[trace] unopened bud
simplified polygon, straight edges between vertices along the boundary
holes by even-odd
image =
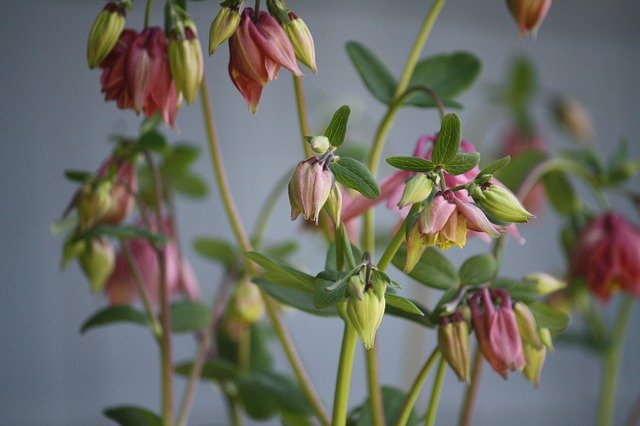
[[[523,346],[523,350],[526,362],[523,373],[527,380],[531,382],[537,389],[540,379],[540,377],[546,356],[547,348],[543,346],[541,348],[537,348],[532,345],[525,343]]]
[[[239,321],[244,323],[251,324],[258,322],[264,316],[265,308],[264,303],[259,288],[253,283],[247,279],[243,279],[237,284],[235,288],[229,304],[229,310],[227,313],[227,319],[232,320]]]
[[[88,183],[81,188],[78,198],[77,204],[79,220],[79,227],[84,230],[90,228],[101,220],[110,210],[113,202],[111,193],[112,187],[112,183],[108,180],[99,180],[98,182]]]
[[[398,204],[399,209],[415,203],[421,202],[427,198],[431,194],[434,184],[434,182],[424,174],[421,173],[410,178],[406,183],[402,196]]]
[[[171,72],[177,88],[183,95],[185,99],[188,103],[193,103],[197,95],[203,76],[203,62],[202,51],[195,24],[190,20],[186,20],[180,23],[179,29],[173,31],[169,40],[168,51],[168,55]]]
[[[310,145],[311,149],[316,153],[321,155],[328,151],[331,146],[331,144],[329,140],[326,136],[322,135],[316,135],[318,136],[305,137]]]
[[[581,141],[587,141],[591,139],[593,135],[593,128],[591,116],[585,106],[575,98],[567,96],[563,96],[555,99],[553,103],[552,107],[556,121],[561,126],[573,137]]]
[[[85,242],[81,240],[79,241],[72,238],[66,241],[63,247],[62,254],[61,264],[61,268],[65,268],[70,261],[80,256],[84,252],[85,248]]]
[[[438,346],[444,357],[461,381],[469,382],[470,364],[470,357],[469,328],[467,323],[461,318],[456,318],[449,321],[450,317],[444,317],[438,329]]]
[[[304,21],[293,12],[288,13],[289,20],[283,24],[283,28],[294,48],[296,58],[315,73],[317,70],[315,59],[315,49],[312,35]]]
[[[89,68],[93,69],[99,65],[108,55],[117,43],[125,25],[126,10],[124,5],[117,2],[108,2],[95,20],[90,31],[87,48],[87,57]]]
[[[496,219],[503,222],[526,223],[534,216],[525,209],[518,198],[510,190],[494,184],[489,184],[482,188],[481,195],[476,192],[472,192],[473,199],[480,207],[484,209],[487,214]]]
[[[355,329],[362,340],[366,349],[370,349],[374,346],[376,333],[384,315],[385,307],[385,293],[387,284],[375,271],[371,273],[371,285],[367,288],[366,284],[363,292],[363,296],[361,300],[356,297],[349,297],[347,301],[346,312],[350,323]]]
[[[98,292],[102,290],[107,280],[113,271],[115,264],[115,252],[112,246],[107,240],[96,238],[85,244],[84,251],[80,254],[79,259],[80,264],[85,275],[88,278],[92,292]]]
[[[295,220],[301,212],[306,220],[313,219],[317,225],[320,211],[325,204],[330,195],[334,183],[334,179],[333,175],[325,161],[315,157],[298,163],[289,183],[289,196],[291,207],[291,219]]]
[[[554,347],[552,338],[550,330],[547,328],[539,328],[538,332],[542,343],[548,350],[552,352],[555,351],[555,347]]]
[[[420,260],[428,245],[428,244],[422,236],[419,227],[419,220],[416,220],[414,224],[407,230],[405,239],[407,251],[406,261],[403,270],[405,274],[409,274]]]
[[[538,331],[537,323],[531,311],[526,304],[517,301],[513,306],[518,327],[523,342],[533,345],[537,350],[543,347]]]
[[[231,7],[223,6],[211,24],[209,38],[209,54],[212,55],[218,47],[234,34],[239,25],[241,17],[237,7]]]
[[[517,23],[520,31],[520,36],[525,36],[529,34],[535,34],[545,17],[551,4],[551,0],[507,0],[507,4],[510,11]]]
[[[536,290],[539,294],[543,296],[564,289],[567,285],[567,283],[547,273],[540,272],[527,275],[524,279],[533,283],[534,283]]]
[[[334,181],[331,191],[327,200],[324,207],[334,223],[336,230],[340,227],[341,222],[342,200],[342,194],[340,189]]]

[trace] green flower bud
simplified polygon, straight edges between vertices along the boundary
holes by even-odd
[[[400,208],[416,203],[421,202],[427,198],[431,194],[434,184],[434,182],[424,174],[420,173],[407,181],[400,201],[397,206]]]
[[[329,140],[326,136],[322,135],[316,135],[318,136],[306,137],[304,138],[309,138],[308,142],[310,145],[312,150],[316,153],[321,155],[327,152],[331,146],[331,144]]]
[[[547,328],[539,328],[538,330],[540,338],[542,343],[549,351],[554,352],[555,348],[553,344],[552,337],[549,329]]]
[[[313,38],[305,22],[293,12],[288,13],[289,20],[283,24],[283,28],[293,47],[295,52],[296,58],[315,73],[317,72],[317,68],[315,60],[315,51]]]
[[[172,75],[177,88],[182,94],[188,103],[193,103],[197,95],[203,76],[204,69],[203,62],[202,51],[195,24],[190,20],[186,20],[181,22],[177,30],[172,31],[168,47],[168,57]]]
[[[108,2],[95,20],[90,31],[87,47],[87,59],[90,70],[97,67],[108,55],[116,44],[124,28],[126,12],[124,5],[116,2]]]
[[[371,275],[371,285],[368,286],[364,283],[360,274],[356,276],[359,283],[353,283],[354,286],[362,285],[363,291],[361,300],[352,294],[347,301],[346,311],[349,321],[361,338],[366,349],[370,349],[374,346],[376,333],[384,315],[385,307],[385,293],[387,285],[386,281],[376,272],[372,270]],[[352,283],[350,282],[350,288]]]
[[[445,359],[457,375],[460,381],[469,382],[470,366],[470,357],[469,328],[467,322],[462,319],[462,315],[450,321],[450,317],[442,317],[440,325],[438,329],[438,346]]]
[[[324,208],[331,218],[337,230],[340,226],[341,221],[342,199],[342,195],[340,189],[334,181],[331,191],[327,200],[324,206]]]
[[[533,314],[526,304],[517,301],[513,306],[517,324],[523,342],[530,344],[537,349],[541,349],[543,346],[538,331],[537,325]]]
[[[234,320],[249,324],[255,323],[262,319],[264,315],[265,309],[264,303],[259,288],[253,283],[247,279],[242,279],[236,286],[229,302],[229,309],[227,313],[227,319]]]
[[[211,24],[209,38],[209,55],[212,55],[218,47],[233,35],[239,25],[241,18],[237,7],[231,7],[223,6]]]
[[[92,293],[98,292],[102,290],[107,280],[113,271],[115,264],[115,253],[113,247],[107,240],[97,238],[85,244],[84,250],[79,256],[79,261],[82,269],[85,275],[89,280]]]
[[[79,221],[79,226],[81,230],[90,228],[97,223],[111,210],[113,202],[111,193],[112,189],[112,183],[107,180],[100,180],[97,182],[85,184],[80,190],[77,196],[77,205]]]
[[[85,250],[85,242],[81,240],[80,241],[72,239],[66,241],[63,247],[61,263],[61,268],[65,268],[70,261],[80,256]]]
[[[482,190],[481,196],[475,192],[471,192],[471,195],[479,206],[484,209],[487,214],[500,221],[507,222],[524,223],[529,221],[534,216],[526,210],[516,196],[507,189],[494,184],[488,183]]]
[[[563,289],[567,286],[567,283],[549,274],[545,273],[533,273],[525,277],[525,280],[533,282],[536,288],[537,292],[541,295],[547,295]]]
[[[523,348],[526,364],[523,370],[523,373],[527,380],[534,384],[534,387],[538,387],[541,373],[546,356],[547,349],[543,346],[539,348],[524,342]]]

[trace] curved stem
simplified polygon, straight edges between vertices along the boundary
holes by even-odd
[[[433,365],[440,359],[441,353],[437,347],[436,347],[431,354],[423,367],[416,377],[408,393],[405,401],[395,426],[404,426],[406,425],[416,401]]]
[[[344,426],[346,422],[351,378],[353,362],[357,340],[357,334],[354,328],[350,325],[348,321],[345,321],[340,358],[336,382],[333,411],[332,426]]]
[[[604,374],[601,388],[598,423],[599,426],[607,426],[613,424],[615,399],[617,384],[618,374],[622,356],[622,350],[624,346],[624,340],[629,319],[633,306],[634,301],[631,297],[625,296],[620,305],[613,331],[612,340],[604,358]]]
[[[147,0],[145,11],[144,24],[145,28],[149,27],[151,15],[152,10],[154,1],[152,0]]]
[[[378,362],[377,351],[375,347],[370,348],[372,349],[365,349],[367,369],[367,375],[370,405],[373,423],[374,426],[384,426],[384,409],[378,371]]]
[[[279,197],[284,191],[290,178],[292,171],[288,170],[276,184],[268,195],[258,215],[258,221],[252,234],[251,241],[253,247],[256,248],[260,246],[262,242],[266,228],[270,219]]]
[[[472,419],[475,400],[477,396],[482,368],[482,355],[478,347],[476,347],[471,374],[471,381],[465,393],[464,400],[459,421],[459,426],[470,426]]]
[[[445,376],[447,364],[441,357],[439,364],[431,395],[426,415],[425,426],[431,426],[435,425],[436,417]]]
[[[292,74],[296,103],[296,107],[300,131],[304,152],[305,158],[313,157],[313,152],[309,144],[305,141],[304,136],[310,135],[310,132],[306,108],[302,78]]]
[[[217,139],[210,97],[207,85],[207,79],[203,78],[200,89],[200,95],[211,159],[219,191],[232,229],[238,243],[243,251],[251,251],[252,247],[241,222],[228,183],[225,168]],[[312,385],[282,320],[276,303],[261,290],[261,295],[265,303],[266,310],[276,334],[284,350],[290,364],[302,389],[309,401],[316,414],[323,424],[328,424],[328,417],[321,402]],[[257,275],[257,269],[254,263],[247,259],[246,266],[251,275]]]

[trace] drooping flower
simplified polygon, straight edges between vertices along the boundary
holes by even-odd
[[[544,19],[551,5],[551,0],[507,0],[507,4],[510,11],[515,20],[518,25],[521,37],[532,33],[534,35]]]
[[[380,325],[384,315],[386,303],[385,295],[387,284],[377,271],[371,271],[370,283],[365,282],[366,276],[365,267],[349,279],[349,292],[350,294],[346,303],[346,314],[349,321],[360,337],[366,349],[374,348],[376,332]]]
[[[305,22],[296,14],[291,11],[288,14],[288,20],[283,23],[283,27],[293,46],[297,59],[315,73],[317,69],[315,58],[315,51],[313,38],[311,33]]]
[[[602,301],[606,302],[614,291],[621,290],[633,296],[640,297],[640,230],[618,213],[608,212],[589,223],[581,232],[572,251],[572,263],[571,268],[573,276],[584,278],[590,290]]]
[[[253,8],[245,8],[242,13],[239,26],[229,40],[230,57],[229,66],[229,74],[234,84],[245,99],[252,113],[256,113],[263,86],[277,77],[280,67],[284,67],[296,75],[301,75],[296,60],[294,49],[279,23],[268,12],[261,11],[255,21]]]
[[[176,87],[186,100],[190,104],[194,102],[204,74],[204,68],[202,51],[195,23],[188,19],[184,19],[179,26],[171,32],[168,49],[168,55],[171,71]]]
[[[120,35],[124,29],[126,12],[126,6],[122,3],[111,1],[106,4],[101,12],[96,18],[93,24],[89,35],[87,47],[87,59],[89,67],[92,69],[96,67],[106,58],[118,41]]]
[[[304,161],[299,162],[290,180],[288,188],[289,197],[291,208],[291,220],[295,220],[301,213],[306,220],[312,220],[317,224],[321,210],[329,198],[331,192],[334,185],[334,177],[325,160],[320,159],[316,157],[312,157]]]

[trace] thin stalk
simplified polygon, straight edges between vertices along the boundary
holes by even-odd
[[[252,234],[251,240],[252,246],[256,248],[260,246],[262,242],[266,228],[271,217],[279,197],[283,192],[286,187],[291,175],[292,171],[287,171],[276,184],[268,195],[259,213],[257,223]]]
[[[436,417],[445,376],[447,364],[442,358],[439,363],[438,369],[436,375],[426,415],[425,426],[434,426],[435,424]]]
[[[332,426],[344,426],[346,422],[351,378],[353,363],[357,341],[357,334],[355,330],[348,321],[345,321],[340,358],[336,383],[334,400]]]
[[[241,405],[236,396],[229,395],[232,391],[223,390],[227,404],[227,407],[231,421],[231,426],[243,426],[244,423],[242,418]]]
[[[313,152],[310,145],[305,141],[304,136],[310,135],[310,131],[309,127],[305,101],[304,91],[301,77],[292,74],[296,103],[296,107],[300,131],[305,158],[313,157]]]
[[[254,13],[253,18],[254,22],[257,22],[259,17],[261,0],[255,0],[254,9]]]
[[[480,377],[482,369],[482,356],[478,347],[476,347],[471,374],[471,381],[465,393],[463,405],[461,408],[461,413],[459,421],[459,426],[470,426],[472,421],[474,404],[476,399],[480,381]]]
[[[241,332],[239,337],[238,344],[238,357],[237,361],[241,372],[248,372],[250,363],[251,339],[251,329],[247,328]]]
[[[236,239],[243,251],[251,251],[252,247],[239,217],[227,179],[224,164],[217,139],[210,97],[207,85],[207,79],[203,78],[200,89],[200,95],[207,137],[209,145],[212,164],[218,187],[230,224]],[[323,424],[329,424],[328,418],[321,401],[313,387],[281,318],[277,304],[261,290],[261,295],[265,303],[266,310],[278,339],[282,346],[300,385],[316,414]],[[247,259],[246,266],[251,275],[257,275],[257,269],[254,263]]]
[[[416,377],[408,393],[401,411],[395,426],[405,426],[411,414],[412,410],[428,376],[435,363],[440,359],[441,353],[437,347],[433,351]]]
[[[598,426],[608,426],[613,424],[615,400],[619,372],[624,344],[624,340],[628,323],[633,306],[634,301],[631,297],[625,296],[620,305],[614,327],[611,343],[605,355],[603,364],[604,370],[600,396]]]
[[[377,352],[375,346],[370,349],[365,349],[366,357],[366,365],[370,407],[374,426],[384,426],[385,422],[384,412],[381,389],[378,371],[379,372]]]
[[[414,214],[419,208],[419,204],[414,204],[411,209],[409,213],[397,231],[392,240],[387,247],[384,252],[379,261],[377,266],[379,270],[384,271],[392,261],[403,242],[405,238],[406,234],[406,229],[407,223],[412,214]]]
[[[144,24],[145,28],[149,27],[150,23],[151,14],[153,6],[154,1],[152,0],[147,0],[145,11]]]

